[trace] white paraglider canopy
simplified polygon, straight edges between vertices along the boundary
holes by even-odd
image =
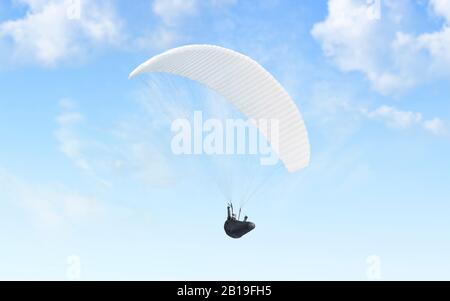
[[[247,117],[252,120],[277,120],[279,126],[276,151],[279,157],[289,172],[294,172],[304,168],[309,165],[310,157],[310,146],[307,131],[302,117],[296,105],[287,92],[273,76],[253,59],[229,49],[210,45],[189,45],[172,49],[154,57],[139,66],[130,74],[130,78],[143,73],[152,72],[170,73],[197,81],[213,90],[222,96]],[[267,131],[267,127],[261,127],[256,124],[270,143],[273,138]]]

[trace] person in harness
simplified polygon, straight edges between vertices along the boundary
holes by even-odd
[[[227,207],[227,220],[225,221],[224,228],[226,234],[231,237],[236,239],[240,238],[248,233],[254,229],[255,229],[255,224],[249,221],[247,216],[245,216],[243,221],[239,221],[240,215],[240,210],[238,218],[235,216],[232,203],[229,203]]]

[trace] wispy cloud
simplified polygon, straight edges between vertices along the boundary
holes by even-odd
[[[448,127],[446,121],[436,116],[432,117],[427,117],[425,113],[399,108],[388,104],[376,105],[371,101],[357,98],[358,96],[347,93],[349,91],[340,91],[332,85],[324,84],[320,84],[316,87],[317,92],[313,94],[310,103],[307,114],[314,118],[314,122],[319,122],[319,126],[325,130],[331,132],[330,139],[339,139],[339,137],[346,139],[359,129],[364,122],[376,122],[394,130],[423,130],[430,134],[444,137],[448,136]]]
[[[154,49],[159,50],[167,49],[179,43],[185,39],[184,36],[179,33],[175,30],[160,25],[150,33],[137,38],[135,41],[135,45],[136,45],[138,49],[146,49],[150,48]]]
[[[151,48],[149,49],[161,50],[169,48],[186,40],[185,34],[182,34],[181,24],[189,17],[191,17],[198,13],[199,3],[197,0],[156,0],[152,2],[151,13],[155,16],[158,21],[155,26],[146,34],[140,37],[136,38],[135,43],[138,48],[142,49]]]
[[[96,198],[84,196],[76,193],[71,192],[61,186],[53,185],[42,185],[42,183],[32,183],[17,176],[0,167],[0,198],[4,201],[9,201],[26,210],[36,222],[45,227],[58,227],[66,223],[77,222],[104,214],[104,207]]]
[[[370,118],[382,121],[387,125],[394,128],[402,129],[406,129],[418,124],[421,124],[423,119],[422,114],[414,112],[408,111],[403,111],[391,106],[384,105],[374,110],[369,112],[365,112],[366,116]]]
[[[146,114],[164,115],[164,113],[158,113],[155,108],[151,108],[149,103],[140,103],[143,107],[143,113],[133,117],[123,116],[118,122],[107,129],[102,129],[88,121],[79,110],[74,102],[68,99],[59,100],[61,112],[56,118],[58,128],[54,134],[59,144],[60,150],[81,172],[106,188],[113,188],[113,184],[116,178],[131,177],[149,186],[165,187],[173,185],[176,179],[168,159],[169,153],[164,147],[163,140],[169,141],[169,137],[162,139],[160,134],[162,122],[167,127],[168,121],[150,117]]]
[[[77,134],[75,127],[84,121],[84,116],[78,112],[72,110],[76,106],[70,99],[63,99],[58,103],[63,110],[61,114],[57,116],[56,120],[59,126],[55,134],[60,146],[60,150],[70,159],[74,162],[76,166],[86,172],[91,173],[93,172],[92,168],[84,154],[84,149],[87,147]]]
[[[368,111],[364,109],[360,111],[368,118],[380,121],[390,127],[398,129],[408,129],[417,126],[435,135],[442,135],[446,132],[445,127],[444,121],[439,118],[434,118],[430,120],[425,120],[422,114],[417,112],[408,111],[400,110],[391,106],[383,105],[372,111]]]
[[[439,118],[434,118],[434,119],[422,122],[425,129],[432,133],[436,135],[448,135],[448,130],[447,126],[445,122]]]
[[[136,39],[137,46],[142,49],[149,48],[160,50],[169,48],[181,43],[189,41],[189,37],[184,32],[185,23],[191,18],[195,17],[200,18],[206,13],[213,10],[223,9],[225,7],[237,4],[238,0],[209,0],[205,1],[193,0],[154,0],[151,7],[152,13],[160,22],[152,29],[150,33],[141,37]]]
[[[188,17],[197,15],[203,11],[214,9],[219,9],[228,6],[236,5],[239,0],[209,0],[205,1],[193,0],[154,0],[152,8],[154,14],[161,18],[165,25],[170,26],[174,26],[180,24],[184,19]]]
[[[166,25],[171,26],[178,24],[181,20],[187,16],[193,15],[197,13],[199,1],[195,0],[154,0],[152,8],[154,14],[160,17]]]

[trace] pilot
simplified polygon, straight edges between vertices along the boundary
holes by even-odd
[[[239,238],[245,235],[251,231],[255,228],[255,224],[251,222],[248,221],[248,217],[246,215],[243,221],[239,221],[234,214],[233,205],[230,203],[227,208],[227,220],[226,220],[224,225],[224,229],[227,235],[233,238]]]

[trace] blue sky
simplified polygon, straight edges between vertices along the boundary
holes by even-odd
[[[378,259],[378,279],[450,279],[449,205],[450,135],[449,128],[450,32],[450,0],[381,0],[380,15],[374,14],[372,1],[344,0],[315,1],[171,0],[138,1],[82,1],[78,12],[77,1],[47,0],[1,1],[0,7],[0,279],[69,279],[71,255],[81,260],[81,279],[208,280],[367,280],[371,270],[370,255]],[[210,106],[210,91],[185,79],[142,77],[158,84],[152,90],[139,79],[128,81],[128,74],[139,64],[158,53],[176,46],[205,43],[228,47],[256,59],[279,80],[295,100],[306,120],[312,147],[311,167],[295,174],[280,171],[244,209],[258,228],[240,241],[231,240],[222,233],[226,202],[211,179],[223,168],[208,158],[177,157],[169,153],[171,134],[155,103],[162,100],[176,115]],[[238,182],[244,173],[259,172],[250,159],[233,162]]]

